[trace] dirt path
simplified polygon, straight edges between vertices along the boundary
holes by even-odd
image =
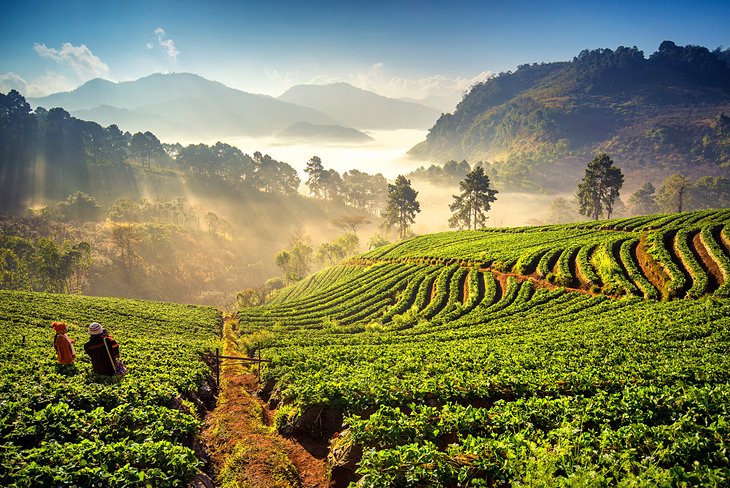
[[[281,436],[272,429],[274,414],[254,393],[258,388],[256,377],[246,366],[234,361],[224,361],[221,373],[221,388],[216,409],[207,417],[203,438],[210,455],[217,479],[217,484],[229,483],[238,486],[257,488],[324,488],[330,486],[324,459],[326,452],[319,451],[319,456],[314,455],[299,443]],[[224,330],[224,355],[241,356],[227,321]]]

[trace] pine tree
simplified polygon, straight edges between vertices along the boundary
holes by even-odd
[[[420,212],[420,205],[416,198],[418,194],[411,186],[411,182],[400,174],[396,179],[394,185],[388,184],[388,199],[386,208],[382,215],[385,220],[384,224],[388,229],[397,225],[399,229],[399,236],[402,240],[406,237],[408,228],[410,224],[414,223],[416,214]]]
[[[588,163],[585,175],[578,187],[576,197],[579,207],[579,213],[595,220],[603,216],[605,210],[607,218],[611,217],[614,205],[624,181],[624,177],[620,169],[615,166],[613,160],[604,152]]]
[[[490,181],[488,176],[484,172],[483,168],[480,166],[469,172],[459,185],[461,190],[461,195],[453,195],[454,201],[449,207],[454,214],[449,220],[449,226],[453,228],[457,227],[461,229],[465,227],[470,230],[473,227],[474,231],[479,227],[483,227],[487,219],[485,212],[490,211],[490,204],[496,200],[496,195],[499,191],[490,189]]]
[[[323,179],[324,169],[321,160],[318,156],[314,156],[308,161],[304,171],[309,175],[305,183],[309,188],[311,194],[319,198],[323,192]]]
[[[628,204],[632,215],[645,215],[657,213],[659,212],[659,207],[656,201],[656,190],[652,183],[647,182],[630,197]]]

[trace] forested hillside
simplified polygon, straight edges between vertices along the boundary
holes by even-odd
[[[229,144],[164,144],[151,132],[123,133],[115,124],[107,127],[73,117],[62,108],[32,108],[16,90],[0,97],[0,287],[11,289],[98,294],[223,305],[244,288],[258,286],[280,272],[273,259],[278,251],[301,239],[312,247],[337,238],[344,232],[330,221],[352,216],[366,223],[381,204],[388,185],[383,175],[371,175],[355,170],[343,174],[320,167],[323,177],[313,198],[300,194],[300,176],[291,165],[255,151],[252,156]],[[313,265],[314,251],[310,246],[308,260]],[[350,252],[359,252],[359,241]]]
[[[647,57],[637,48],[600,49],[582,52],[571,61],[521,65],[515,72],[507,72],[473,87],[452,114],[444,114],[431,129],[425,141],[412,149],[411,154],[441,161],[452,159],[484,160],[492,163],[492,174],[515,186],[530,182],[535,185],[553,189],[572,185],[582,161],[595,152],[608,152],[629,175],[642,174],[657,180],[673,172],[682,172],[691,176],[706,174],[725,175],[730,164],[730,69],[727,52],[696,46],[678,46],[666,40],[656,52]]]

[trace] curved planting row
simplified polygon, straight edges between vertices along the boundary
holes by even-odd
[[[281,303],[298,299],[308,294],[308,291],[323,287],[333,286],[334,284],[344,280],[352,280],[362,272],[362,268],[358,266],[334,266],[325,269],[305,279],[293,286],[288,287],[277,294],[269,300],[269,304]]]
[[[323,281],[290,299],[241,312],[251,320],[241,330],[271,334],[263,354],[273,361],[264,373],[272,405],[284,405],[277,413],[277,425],[287,432],[313,433],[332,439],[330,465],[339,476],[363,487],[387,486],[610,485],[619,480],[628,485],[727,486],[730,482],[726,459],[730,394],[730,301],[727,297],[730,260],[727,231],[728,211],[710,211],[531,229],[447,233],[420,237],[364,255],[360,272],[353,279],[326,285]],[[548,281],[603,292],[605,296],[571,292],[549,285]],[[690,299],[715,294],[711,300]]]

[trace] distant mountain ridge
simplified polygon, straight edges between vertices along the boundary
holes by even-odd
[[[208,137],[272,134],[298,122],[325,125],[338,124],[334,119],[317,110],[282,101],[272,97],[244,92],[190,73],[173,73],[169,74],[155,74],[133,81],[116,83],[100,79],[91,80],[75,90],[28,100],[33,106],[62,107],[74,115],[103,124],[116,123],[124,130],[135,131],[151,131],[161,137],[189,136]]]
[[[318,125],[302,122],[298,122],[290,126],[276,135],[280,138],[296,141],[303,141],[329,143],[357,143],[372,142],[373,138],[364,133],[357,130],[336,125]]]
[[[585,159],[596,152],[608,152],[620,166],[630,171],[692,171],[701,168],[711,173],[727,173],[730,161],[730,51],[710,50],[699,46],[679,46],[666,40],[648,59],[636,48],[585,50],[571,61],[526,65],[474,86],[458,105],[454,113],[442,115],[430,130],[426,140],[412,149],[410,154],[437,161],[459,160],[499,162],[494,171],[515,179],[536,179],[545,177],[553,164],[573,177],[585,168]]]
[[[291,88],[279,97],[280,100],[315,109],[324,113],[348,127],[359,129],[383,129],[381,130],[408,128],[413,129],[424,129],[430,127],[438,118],[441,113],[439,110],[421,104],[388,98],[353,86],[346,83],[336,83],[325,85],[297,85]]]

